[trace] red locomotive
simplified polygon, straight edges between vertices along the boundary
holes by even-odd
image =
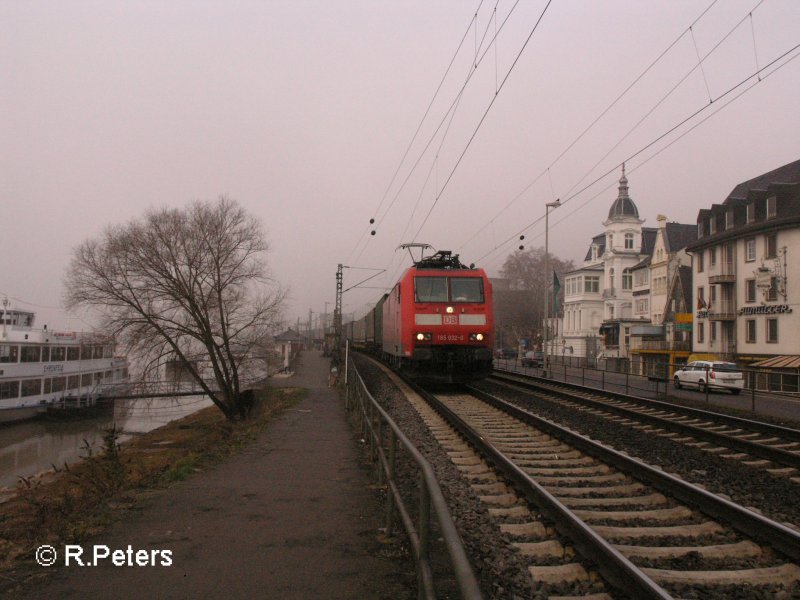
[[[383,296],[374,309],[363,318],[348,325],[346,333],[353,343],[376,351],[388,362],[418,379],[448,382],[462,382],[486,377],[492,370],[493,304],[491,284],[484,270],[461,264],[458,256],[448,251],[440,251],[432,256],[421,258],[403,274],[390,293]]]

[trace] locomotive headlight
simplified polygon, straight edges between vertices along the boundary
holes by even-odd
[[[424,333],[418,333],[416,337],[418,341],[423,341],[425,337]]]
[[[423,333],[421,332],[416,334],[416,339],[419,341],[431,341],[432,339],[432,333],[427,332]]]
[[[478,341],[482,341],[484,340],[484,336],[482,333],[478,333],[477,335],[476,333],[476,340]]]
[[[452,314],[454,312],[454,308],[452,306],[448,306],[446,309],[446,311],[448,314]]]
[[[472,341],[483,341],[485,337],[484,334],[480,333],[473,333],[469,334],[469,340]]]

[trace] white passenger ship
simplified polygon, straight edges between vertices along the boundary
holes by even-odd
[[[50,331],[45,324],[42,329],[34,329],[35,313],[17,310],[7,310],[5,301],[0,313],[0,402],[0,423],[32,418],[46,411],[48,406],[65,404],[69,402],[92,404],[104,387],[125,382],[129,376],[127,358],[114,356],[114,341],[110,336],[94,333]]]

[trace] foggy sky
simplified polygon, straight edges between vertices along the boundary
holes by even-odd
[[[481,3],[476,26],[467,32],[478,1],[30,2],[4,0],[0,2],[0,198],[3,222],[0,289],[18,308],[32,308],[55,327],[88,328],[59,309],[71,249],[109,224],[139,218],[148,207],[177,206],[227,193],[263,221],[271,246],[269,259],[275,278],[290,288],[289,319],[333,309],[336,264],[388,270],[365,286],[390,287],[409,258],[394,249],[402,242],[418,241],[454,251],[496,274],[505,257],[519,245],[518,233],[544,215],[544,204],[558,197],[569,201],[550,215],[550,250],[560,257],[580,261],[616,196],[617,166],[626,159],[631,194],[648,226],[663,212],[670,220],[694,224],[698,210],[722,201],[737,183],[800,158],[800,59],[769,73],[798,54],[798,49],[761,74],[763,80],[729,105],[719,109],[757,79],[720,96],[799,43],[800,1],[720,0],[687,32],[711,0],[666,2],[553,0],[523,52],[519,53],[547,2],[522,0],[499,33],[496,48],[488,44],[514,5],[511,1],[489,2]],[[387,187],[465,31],[465,42],[388,194]],[[555,159],[677,38],[675,46],[563,158]],[[381,289],[353,289],[344,295],[344,313],[361,312],[380,295]],[[742,19],[753,14],[654,110],[655,105]],[[525,247],[544,245],[542,221],[526,231]],[[637,156],[631,157],[704,106],[696,118]],[[373,271],[345,270],[346,289]],[[473,69],[452,121],[444,117]],[[610,170],[614,171],[575,197],[575,192]],[[494,102],[468,149],[464,150],[494,97]],[[717,113],[675,142],[677,137],[719,108]]]

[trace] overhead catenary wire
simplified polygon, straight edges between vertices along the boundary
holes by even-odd
[[[445,191],[448,185],[463,159],[503,88],[533,36],[547,11],[552,1],[548,0],[545,6],[522,46],[518,52],[497,90],[469,139],[467,143],[445,181],[424,219],[413,238],[417,239]]]
[[[730,101],[721,106],[710,115],[688,130],[670,144],[684,136],[698,125],[728,106],[735,100],[755,87],[769,76],[787,65],[800,56],[800,52],[795,55],[766,75],[759,77],[762,73],[788,56],[800,49],[800,42],[763,67],[754,72],[712,100],[712,102],[695,111],[642,147],[580,189],[561,201],[562,206],[575,198],[618,169],[622,162],[628,162],[641,154],[718,102],[731,94],[755,77],[758,80],[748,87]],[[521,234],[525,233],[532,227],[542,221],[544,217],[540,216],[513,235],[508,237],[498,246],[490,250],[479,258],[478,262],[482,261],[513,240]],[[648,159],[648,161],[655,157],[663,149]],[[604,191],[613,186],[611,183]],[[599,194],[592,197],[592,199],[596,198]]]
[[[414,173],[449,116],[456,106],[458,101],[480,65],[482,64],[487,54],[503,30],[508,21],[521,0],[516,0],[506,16],[487,47],[480,56],[474,65],[470,66],[469,72],[464,82],[453,101],[445,112],[442,118],[420,153],[418,157],[395,194],[390,204],[380,216],[376,215],[372,220],[376,220],[376,229],[380,226],[396,202],[412,175]],[[365,246],[369,243],[371,236],[367,236]],[[486,32],[484,32],[481,47],[486,37]],[[359,257],[362,255],[365,248],[362,248]]]
[[[708,13],[718,0],[713,1],[696,17],[690,25],[686,28],[640,73],[634,79],[626,88],[563,149],[548,166],[541,171],[538,175],[519,192],[499,211],[490,219],[492,223],[504,213],[534,186],[546,173],[549,177],[549,171],[582,139],[590,132],[605,115],[609,112],[671,51],[690,30],[696,24]],[[457,248],[460,250],[475,238],[488,226],[485,224]]]
[[[373,217],[377,216],[381,209],[413,145],[416,140],[429,113],[464,43],[478,16],[484,0],[481,0],[454,52],[442,77],[422,116],[412,137],[408,144],[398,165],[394,172],[386,189],[377,207],[373,212]],[[368,227],[355,247],[348,256],[346,262],[350,262],[350,259],[363,238],[369,230]]]

